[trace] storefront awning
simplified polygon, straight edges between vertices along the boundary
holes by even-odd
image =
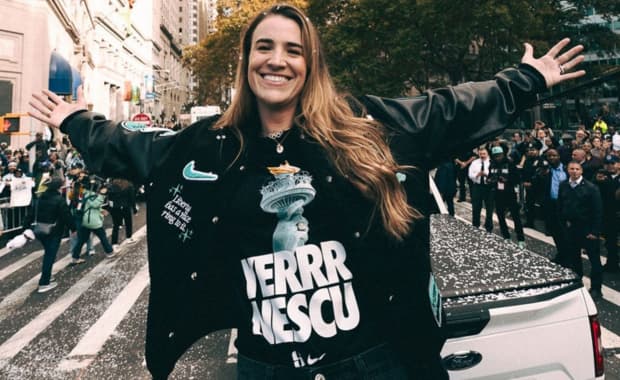
[[[70,65],[66,59],[56,52],[51,53],[49,72],[49,78],[48,87],[50,91],[60,95],[72,95],[72,70]]]

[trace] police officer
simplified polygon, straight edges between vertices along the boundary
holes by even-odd
[[[565,247],[566,251],[563,257],[567,259],[563,266],[573,269],[578,275],[583,276],[583,266],[581,258],[581,249],[585,249],[591,264],[591,283],[590,294],[594,300],[602,298],[602,267],[600,257],[600,245],[599,241],[602,221],[602,204],[601,197],[598,187],[583,177],[583,170],[581,164],[575,161],[571,161],[568,166],[569,180],[560,184],[558,198],[561,226],[566,229],[567,243]]]
[[[541,205],[540,186],[534,186],[536,177],[540,170],[544,170],[548,167],[548,163],[544,158],[539,156],[539,150],[534,143],[529,143],[526,148],[526,152],[522,157],[517,169],[520,171],[520,175],[525,192],[525,210],[526,220],[525,227],[534,228],[534,223],[536,216],[536,209]]]
[[[493,146],[491,149],[491,163],[489,173],[488,182],[494,192],[495,208],[499,223],[502,236],[506,239],[510,239],[510,234],[506,223],[505,216],[506,211],[509,211],[514,222],[514,226],[517,236],[518,244],[521,249],[525,248],[525,242],[522,222],[520,216],[519,206],[517,202],[515,189],[519,182],[519,174],[515,165],[508,159],[502,146]]]

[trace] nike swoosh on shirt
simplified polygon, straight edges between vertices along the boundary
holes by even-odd
[[[321,360],[325,357],[325,353],[322,354],[322,355],[316,358],[313,358],[309,355],[308,354],[307,360],[307,364],[310,366],[316,363]]]
[[[215,181],[218,179],[218,175],[214,173],[210,172],[205,172],[194,169],[195,161],[189,161],[183,169],[183,177],[188,180],[193,181]]]

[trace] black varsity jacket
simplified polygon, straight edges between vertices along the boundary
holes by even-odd
[[[155,379],[165,379],[173,369],[176,361],[196,340],[213,331],[238,326],[240,322],[231,276],[221,269],[231,266],[219,230],[227,221],[229,205],[227,196],[236,186],[248,165],[243,154],[238,157],[239,141],[231,131],[210,129],[214,119],[202,120],[177,133],[159,129],[140,129],[130,122],[114,123],[95,113],[82,111],[69,116],[61,126],[61,131],[68,134],[73,144],[80,152],[90,170],[111,177],[122,177],[147,185],[148,199],[147,214],[149,271],[151,282],[147,327],[146,354],[147,366]],[[471,83],[429,91],[418,97],[395,99],[367,96],[361,99],[369,114],[385,126],[391,150],[399,164],[415,166],[403,182],[410,204],[427,215],[429,207],[428,170],[443,160],[465,151],[497,135],[546,88],[544,78],[529,65],[502,70],[490,81]],[[376,227],[366,234],[355,233],[369,230],[364,219],[350,217],[338,233],[358,239],[356,244],[365,249],[364,254],[376,255],[379,291],[385,295],[386,322],[393,325],[386,337],[418,374],[421,367],[439,371],[435,378],[448,376],[440,368],[439,355],[444,339],[431,311],[428,293],[428,282],[431,271],[429,255],[429,218],[416,221],[411,234],[400,244],[382,238]],[[308,139],[297,140],[297,158],[315,173],[331,177],[334,194],[346,194],[352,190],[347,180],[335,172],[317,144]],[[352,216],[367,210],[345,210]]]

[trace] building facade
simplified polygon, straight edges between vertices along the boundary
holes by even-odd
[[[190,101],[191,72],[182,66],[182,52],[185,45],[192,44],[193,19],[192,14],[192,0],[0,0],[0,112],[0,116],[7,114],[19,115],[19,130],[10,134],[0,133],[0,141],[7,141],[13,148],[22,147],[31,140],[36,132],[45,130],[45,125],[25,115],[29,108],[28,101],[32,93],[47,88],[69,98],[75,99],[77,85],[82,85],[89,108],[114,120],[130,119],[139,112],[151,115],[156,122],[163,122],[178,118],[183,105]]]

